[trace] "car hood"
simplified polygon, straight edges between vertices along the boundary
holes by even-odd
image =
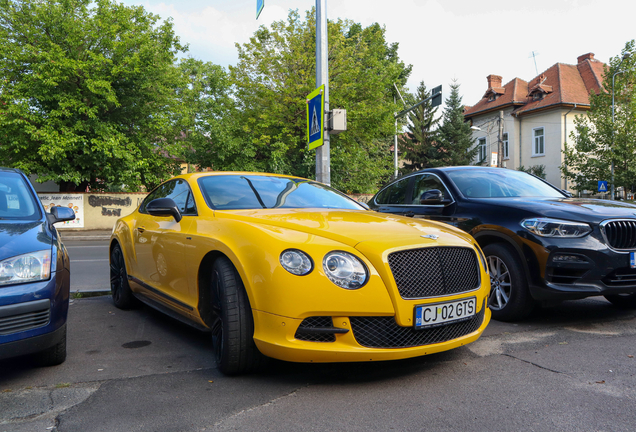
[[[265,224],[307,233],[326,238],[354,247],[362,242],[372,242],[384,250],[397,247],[418,245],[431,246],[431,242],[451,246],[466,246],[466,242],[472,243],[472,238],[467,234],[449,225],[434,222],[413,220],[415,219],[387,214],[376,213],[371,211],[343,210],[289,209],[278,209],[276,210],[258,210],[223,212],[217,212],[218,217],[224,216],[250,223]]]
[[[596,199],[562,198],[487,198],[485,199],[472,199],[472,201],[509,208],[518,208],[541,216],[561,219],[582,221],[590,223],[598,223],[604,220],[616,218],[625,218],[636,219],[636,205],[617,201],[600,200]]]
[[[36,221],[27,223],[20,223],[3,221],[0,224],[0,260],[2,260],[19,255],[40,250],[50,249],[52,244],[52,238],[45,229],[44,222],[40,221]]]

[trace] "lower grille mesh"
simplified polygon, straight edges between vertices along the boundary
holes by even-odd
[[[483,322],[485,308],[483,304],[481,311],[469,320],[444,325],[428,329],[416,330],[412,327],[404,327],[398,326],[393,317],[350,317],[354,337],[360,345],[371,348],[401,348],[421,346],[444,342],[467,335],[477,330]]]

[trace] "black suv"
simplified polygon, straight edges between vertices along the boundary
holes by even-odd
[[[592,199],[577,199],[537,177],[523,172],[502,168],[464,166],[426,169],[398,179],[381,189],[368,204],[373,210],[448,223],[469,233],[476,239],[486,255],[490,272],[492,289],[489,304],[495,319],[506,321],[518,320],[527,316],[539,302],[545,300],[578,299],[601,294],[616,306],[636,308],[636,205],[621,202]]]

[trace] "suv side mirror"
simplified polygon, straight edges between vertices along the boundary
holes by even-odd
[[[175,202],[170,198],[159,198],[152,201],[146,205],[146,211],[150,214],[154,216],[165,217],[174,217],[175,221],[179,223],[182,218],[182,216]]]
[[[68,207],[59,207],[55,206],[50,209],[50,213],[52,216],[52,221],[50,218],[49,220],[51,224],[55,224],[55,223],[67,221],[74,220],[76,216],[74,210]]]
[[[566,190],[562,189],[561,191],[569,198],[572,198],[574,195],[570,192]]]

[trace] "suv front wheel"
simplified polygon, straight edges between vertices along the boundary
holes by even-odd
[[[491,283],[491,293],[489,299],[489,305],[494,319],[501,321],[516,321],[524,319],[532,312],[536,305],[529,292],[528,285],[522,266],[516,252],[509,245],[498,243],[486,245],[483,249],[489,268]]]

